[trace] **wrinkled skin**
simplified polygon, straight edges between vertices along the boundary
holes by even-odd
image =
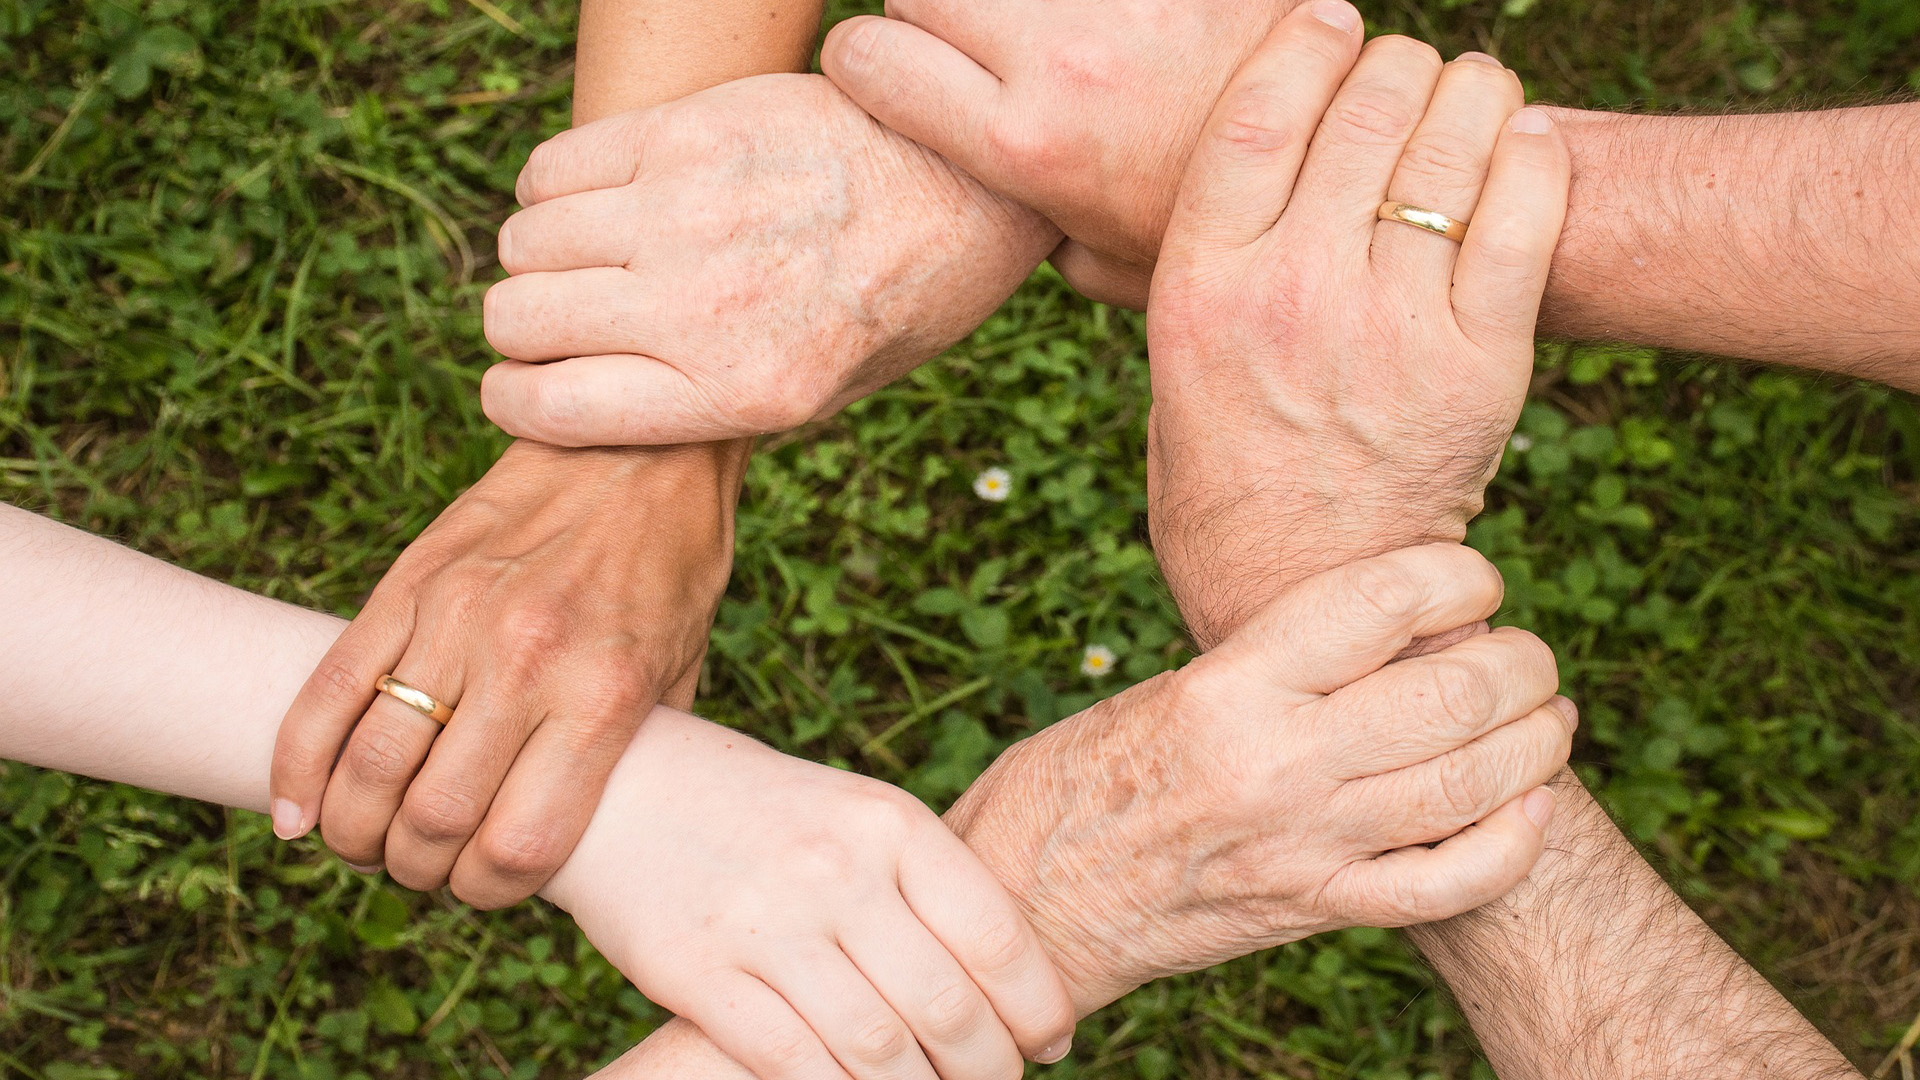
[[[464,901],[485,909],[516,903],[532,894],[564,861],[591,816],[607,775],[654,702],[690,705],[708,633],[731,569],[734,510],[744,456],[724,446],[572,451],[521,441],[407,547],[303,688],[279,731],[273,769],[276,832],[294,837],[318,824],[328,844],[352,865],[383,868],[409,889],[448,886]],[[373,688],[387,672],[455,707],[446,728]]]
[[[1181,176],[1210,111],[1233,73],[1299,0],[1057,0],[1042,4],[1009,0],[889,0],[886,18],[855,18],[837,26],[822,49],[824,73],[882,122],[953,161],[988,187],[1047,216],[1069,239],[1054,255],[1054,263],[1074,285],[1093,298],[1138,309],[1146,307],[1147,289]]]
[[[511,275],[486,296],[488,340],[510,360],[489,371],[482,389],[488,415],[513,434],[562,445],[665,444],[779,432],[828,415],[923,363],[974,329],[1012,293],[1058,238],[1038,216],[996,197],[933,153],[880,126],[822,77],[773,74],[730,83],[657,108],[617,116],[562,133],[536,150],[519,181],[522,210],[501,227],[500,259]]]
[[[1134,687],[1013,747],[976,782],[945,819],[1016,899],[1070,988],[1076,1013],[1085,1016],[1145,982],[1336,928],[1432,921],[1472,909],[1503,894],[1526,875],[1542,851],[1554,800],[1540,785],[1565,762],[1576,722],[1572,704],[1554,693],[1559,678],[1551,650],[1524,630],[1486,633],[1423,658],[1390,663],[1410,642],[1482,620],[1501,603],[1501,581],[1486,559],[1457,545],[1408,549],[1315,576],[1291,588],[1219,648],[1185,668]],[[600,1074],[608,1080],[660,1076],[740,1080],[752,1075],[676,1020]],[[604,950],[608,945],[587,905],[613,905],[614,919],[639,919],[623,888],[565,902]],[[582,845],[581,867],[595,863],[592,835]]]
[[[1512,123],[1545,115],[1522,107],[1518,79],[1495,63],[1466,58],[1445,66],[1430,47],[1404,38],[1379,38],[1361,48],[1357,31],[1329,26],[1304,9],[1282,22],[1269,49],[1243,69],[1221,102],[1186,180],[1155,279],[1147,324],[1155,400],[1149,426],[1150,529],[1161,567],[1201,642],[1216,641],[1277,589],[1312,572],[1395,547],[1463,538],[1524,403],[1532,373],[1534,324],[1566,207],[1570,165],[1558,131],[1517,132]],[[1464,245],[1376,215],[1388,199],[1409,201],[1473,223]]]

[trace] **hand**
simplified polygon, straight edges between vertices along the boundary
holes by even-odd
[[[544,895],[572,913],[589,940],[648,997],[692,1022],[762,1080],[935,1080],[1018,1080],[1023,1053],[1050,1062],[1065,1054],[1074,1019],[1066,989],[1016,905],[968,849],[917,799],[877,781],[783,756],[737,732],[663,709],[650,718],[614,775],[593,824]]]
[[[485,321],[489,341],[510,359],[487,373],[482,396],[489,416],[512,434],[562,445],[663,444],[702,441],[786,430],[826,415],[892,381],[965,336],[1010,296],[1059,238],[1041,218],[998,197],[923,148],[883,128],[819,76],[777,75],[740,80],[660,107],[618,116],[560,134],[536,150],[519,181],[522,210],[501,227],[499,257],[511,276],[488,291]]]
[[[1524,401],[1532,371],[1534,326],[1567,202],[1570,166],[1565,144],[1544,112],[1526,109],[1515,76],[1481,57],[1443,65],[1431,48],[1401,37],[1379,38],[1361,50],[1359,31],[1331,26],[1304,9],[1286,18],[1228,89],[1195,153],[1155,277],[1147,324],[1155,399],[1149,426],[1150,529],[1161,567],[1201,643],[1219,640],[1277,590],[1307,574],[1395,547],[1464,538]],[[1376,215],[1386,199],[1406,201],[1472,223],[1464,244]]]
[[[405,887],[428,890],[451,882],[455,895],[477,907],[499,907],[527,898],[561,865],[593,813],[604,780],[648,709],[659,700],[689,705],[708,631],[729,574],[734,506],[745,458],[739,447],[572,451],[519,442],[405,551],[302,689],[279,733],[272,773],[275,832],[292,838],[319,824],[329,845],[352,865],[385,868]],[[373,688],[386,672],[456,708],[446,728]]]
[[[857,18],[839,24],[823,45],[822,69],[837,85],[882,123],[938,152],[992,189],[1045,215],[1070,238],[1053,256],[1054,264],[1078,289],[1097,300],[1141,309],[1184,166],[1211,109],[1234,72],[1297,0],[1069,0],[1016,5],[1006,0],[888,0],[889,19]],[[1335,0],[1328,15],[1357,27],[1361,18],[1349,4]]]
[[[1150,680],[1012,748],[962,797],[948,821],[1020,900],[1065,974],[1084,1013],[1160,976],[1190,971],[1329,930],[1353,926],[1401,926],[1451,917],[1498,898],[1522,879],[1541,852],[1553,798],[1542,787],[1567,760],[1576,719],[1571,703],[1555,696],[1557,669],[1551,650],[1525,630],[1500,629],[1426,656],[1388,663],[1413,641],[1486,619],[1503,596],[1499,575],[1484,558],[1461,546],[1437,545],[1404,550],[1318,575],[1292,588],[1222,645],[1181,671]]]
[[[1566,760],[1576,719],[1571,702],[1553,694],[1558,678],[1552,652],[1531,634],[1503,628],[1432,655],[1389,663],[1409,642],[1486,618],[1501,602],[1501,581],[1491,565],[1467,548],[1445,545],[1404,550],[1328,572],[1294,586],[1225,644],[1182,670],[1137,686],[1013,747],[971,787],[946,820],[1015,896],[1066,979],[1078,1014],[1088,1014],[1146,981],[1351,925],[1401,925],[1451,917],[1496,899],[1521,880],[1540,856],[1555,802],[1543,785]],[[747,1080],[749,1074],[676,1022],[598,1074],[603,1079]]]

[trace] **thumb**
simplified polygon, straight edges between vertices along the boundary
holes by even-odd
[[[823,44],[821,64],[824,74],[858,105],[885,126],[939,154],[995,192],[1024,204],[1033,205],[1026,169],[1006,154],[1006,90],[998,77],[943,40],[907,22],[864,15],[837,24]]]

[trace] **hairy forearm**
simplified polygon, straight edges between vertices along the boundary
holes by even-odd
[[[1655,117],[1554,110],[1572,149],[1575,169],[1571,208],[1556,258],[1543,317],[1543,334],[1565,338],[1617,340],[1808,367],[1920,390],[1920,244],[1912,243],[1903,213],[1920,167],[1920,103],[1787,114],[1708,117]]]
[[[1446,979],[1502,1080],[1607,1080],[1667,1076],[1824,1080],[1857,1075],[1839,1051],[1685,905],[1640,856],[1571,773],[1562,773],[1547,852],[1524,883],[1503,900],[1447,922],[1412,928],[1408,933]]]

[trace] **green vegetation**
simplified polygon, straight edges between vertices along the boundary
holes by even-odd
[[[0,0],[0,496],[268,595],[349,614],[396,553],[501,447],[477,409],[480,293],[497,272],[488,253],[521,160],[565,118],[572,5],[561,1]],[[1690,898],[1871,1069],[1920,1010],[1920,604],[1920,412],[1884,391],[1626,349],[1553,347],[1475,543],[1499,559],[1513,585],[1511,617],[1557,643],[1571,693],[1586,706],[1582,768]],[[1183,658],[1184,641],[1142,538],[1145,362],[1139,320],[1076,300],[1046,272],[953,355],[821,429],[762,453],[749,482],[736,581],[716,635],[702,707],[788,750],[868,771],[943,803],[1009,741]],[[573,1077],[661,1021],[554,911],[534,904],[491,917],[351,874],[313,845],[278,845],[263,820],[19,767],[0,766],[0,1077]],[[1504,56],[1548,100],[1662,108],[1802,103],[1920,88],[1920,5],[1911,0],[1394,0],[1381,25]],[[1065,1077],[1487,1077],[1463,1024],[1395,934],[1355,931],[1147,988],[1087,1023]],[[998,464],[1014,476],[1012,498],[990,505],[971,494],[976,472]],[[1113,648],[1119,672],[1098,682],[1078,672],[1086,643]]]

